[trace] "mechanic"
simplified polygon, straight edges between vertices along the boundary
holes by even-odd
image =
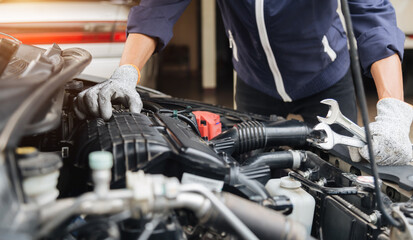
[[[350,61],[342,14],[337,0],[297,1],[274,1],[254,0],[232,1],[218,0],[228,37],[233,51],[233,65],[237,75],[236,96],[235,98],[238,110],[267,115],[274,114],[285,117],[290,113],[301,115],[306,122],[312,125],[317,123],[316,116],[325,116],[328,108],[319,102],[327,98],[332,98],[337,100],[344,115],[356,123],[357,113],[355,95],[350,68]],[[374,78],[380,100],[377,105],[378,114],[371,128],[376,159],[380,164],[403,164],[411,160],[412,154],[409,132],[413,117],[413,108],[404,102],[401,60],[403,56],[404,38],[403,32],[397,28],[394,9],[388,0],[377,0],[363,1],[349,0],[349,4],[358,45],[361,65],[365,75]],[[139,6],[132,7],[128,21],[128,36],[119,68],[115,71],[110,79],[80,93],[76,101],[77,113],[82,119],[87,115],[100,116],[108,121],[112,114],[111,101],[117,101],[129,107],[131,112],[139,113],[143,105],[135,88],[140,76],[139,71],[154,52],[159,52],[164,48],[172,37],[173,26],[191,0],[169,0],[157,1],[143,0]],[[368,160],[368,152],[366,147],[360,150],[361,155]]]

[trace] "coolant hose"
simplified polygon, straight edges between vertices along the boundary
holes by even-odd
[[[302,146],[307,143],[307,139],[312,130],[305,123],[294,120],[282,120],[284,121],[268,122],[248,121],[236,125],[232,128],[222,133],[210,141],[216,146],[216,149],[232,153],[244,153],[253,150],[271,146],[289,146],[293,147],[298,146]]]
[[[240,197],[229,193],[221,193],[221,201],[260,239],[279,239],[290,240],[309,239],[310,237],[304,226],[296,222],[286,218],[284,215],[275,211],[264,207]],[[226,230],[230,229],[222,219],[218,212],[212,211],[207,222],[210,224],[220,230]]]
[[[284,169],[289,168],[296,169],[300,167],[301,163],[305,161],[306,157],[305,152],[301,151],[279,151],[277,152],[273,152],[258,154],[247,159],[243,164],[245,166],[251,166],[266,165],[273,169]]]

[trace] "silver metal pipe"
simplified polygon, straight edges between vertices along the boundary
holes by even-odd
[[[212,206],[211,201],[205,197],[197,193],[196,193],[182,192],[184,193],[179,193],[175,200],[171,201],[171,199],[168,203],[168,208],[172,208],[174,209],[181,208],[185,208],[190,210],[194,212],[198,218],[201,218],[205,216],[211,208]]]
[[[96,194],[91,192],[90,193],[86,193],[77,198],[73,203],[73,204],[66,209],[62,211],[58,214],[50,221],[46,222],[46,223],[40,230],[35,237],[36,240],[45,236],[58,226],[72,215],[73,215],[82,203],[86,201],[96,200],[97,198]]]
[[[98,198],[103,198],[107,195],[110,190],[111,171],[107,169],[102,169],[104,170],[99,169],[97,170],[93,170],[92,173],[92,177],[94,185],[94,192],[100,197]]]
[[[43,206],[41,210],[40,211],[40,222],[45,223],[43,222],[51,221],[51,219],[55,217],[73,205],[76,200],[75,198],[67,198],[65,199],[57,200],[56,202]]]
[[[97,204],[95,210],[94,207],[93,202],[106,200],[108,204],[112,203],[116,203],[113,208],[109,207],[108,206],[107,211],[120,210],[119,206],[119,201],[114,201],[112,200],[133,199],[133,191],[126,189],[120,190],[110,190],[104,198],[99,198],[97,194],[93,192],[86,193],[75,199],[65,199],[57,201],[55,205],[49,207],[50,209],[46,210],[42,209],[41,215],[43,220],[47,220],[35,237],[37,239],[45,236],[67,219],[74,214],[82,213],[81,210],[87,210],[87,212],[98,212],[104,215],[105,211],[101,209],[102,204]],[[180,187],[180,192],[175,201],[166,201],[169,202],[165,207],[181,208],[187,208],[194,211],[199,216],[204,216],[211,207],[211,204],[221,213],[224,218],[243,239],[258,239],[251,230],[230,211],[217,197],[204,187],[197,184],[189,184]]]
[[[123,208],[119,208],[119,201],[112,201],[115,200],[130,199],[134,196],[131,190],[125,189],[119,190],[112,190],[108,192],[104,199],[100,199],[94,192],[90,192],[86,193],[75,199],[65,199],[59,200],[53,205],[48,206],[40,211],[40,215],[43,216],[42,220],[47,220],[49,221],[44,221],[45,225],[39,231],[35,238],[37,239],[45,236],[67,219],[74,214],[81,213],[79,211],[86,202],[92,202],[100,200],[105,201],[106,199],[109,203],[113,203],[116,205],[112,208],[110,207],[104,208],[108,211],[120,210],[124,210]],[[101,204],[96,205],[97,209],[93,209],[94,204],[90,204],[88,211],[93,212],[98,212],[104,215],[105,210],[101,208]],[[55,214],[53,218],[51,214]]]
[[[215,207],[222,215],[225,219],[242,238],[247,239],[251,239],[258,240],[254,233],[236,216],[211,192],[203,186],[196,184],[189,184],[185,185],[181,185],[180,192],[194,192],[199,193],[203,195],[210,200]]]

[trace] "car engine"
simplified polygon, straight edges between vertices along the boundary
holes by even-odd
[[[328,151],[317,148],[313,143],[323,139],[323,132],[316,130],[297,120],[287,120],[277,116],[261,116],[189,100],[174,98],[151,89],[136,87],[144,103],[141,114],[133,114],[121,105],[114,105],[113,117],[107,122],[99,118],[77,119],[72,102],[79,92],[95,84],[97,79],[76,76],[90,63],[90,55],[82,49],[61,50],[57,45],[44,49],[3,40],[0,44],[0,62],[0,96],[1,107],[0,134],[0,233],[1,239],[412,239],[413,221],[413,166],[379,166],[381,195],[375,193],[371,170],[367,162],[352,162],[346,147],[338,145]],[[398,227],[392,226],[383,215],[377,205],[378,196],[382,199],[388,212],[402,224]]]

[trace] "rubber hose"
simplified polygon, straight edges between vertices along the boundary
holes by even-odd
[[[294,152],[290,151],[280,151],[278,152],[272,152],[260,154],[251,157],[247,159],[243,165],[250,166],[266,165],[273,169],[298,168],[303,160],[305,159],[305,154],[301,152],[296,152],[298,155],[300,159],[296,161],[300,163],[295,163],[295,160]]]
[[[210,141],[220,148],[220,146],[231,144],[233,146],[224,147],[231,150],[227,152],[244,153],[253,150],[271,146],[290,146],[292,147],[305,145],[307,142],[307,138],[311,132],[311,129],[304,123],[294,120],[287,120],[283,121],[271,122],[264,123],[256,121],[249,121],[238,124],[232,128],[222,133]]]
[[[262,148],[266,146],[266,132],[263,123],[255,121],[247,121],[249,122],[244,122],[235,126],[237,130],[238,134],[238,151],[239,153],[243,153],[251,150],[256,149]]]

